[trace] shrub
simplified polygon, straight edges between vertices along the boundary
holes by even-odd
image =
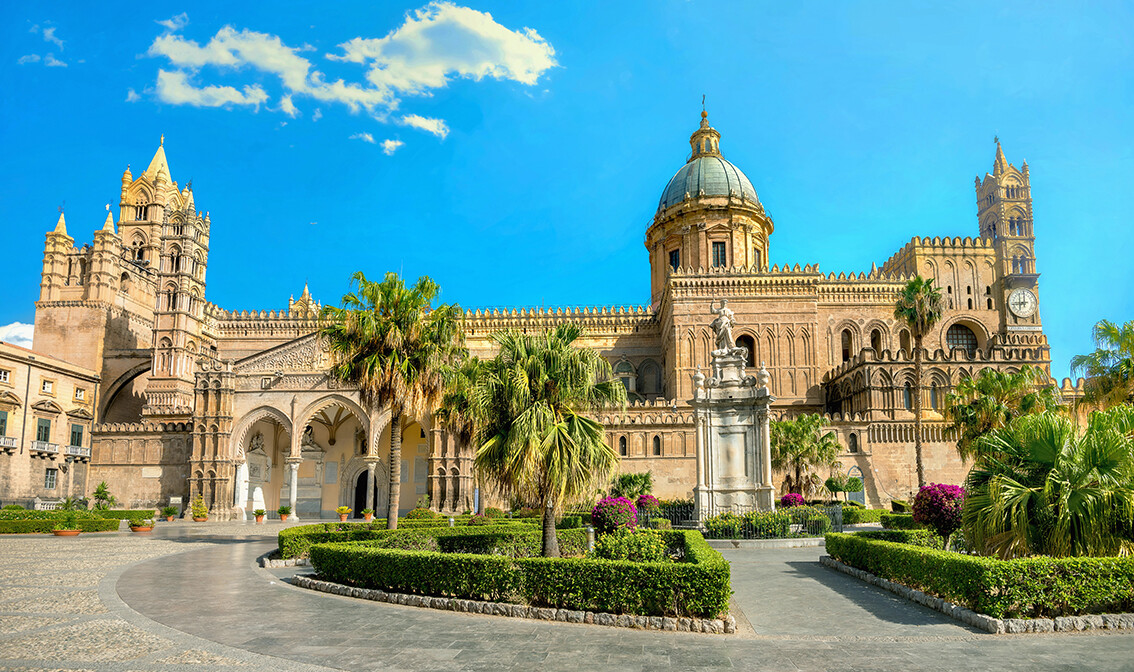
[[[486,507],[484,516],[485,515],[490,518],[502,518],[505,516],[505,512],[501,509],[494,507]]]
[[[262,509],[256,509],[253,511],[253,515],[257,517],[265,516],[266,514],[266,510]]]
[[[12,504],[8,505],[4,505],[2,510],[25,510],[25,507],[19,505]]]
[[[625,497],[632,500],[638,496],[651,494],[653,485],[652,472],[648,471],[640,473],[627,473],[619,474],[614,480],[609,491],[609,497]]]
[[[562,517],[556,524],[556,529],[578,529],[583,527],[582,518],[577,515],[568,515]]]
[[[781,511],[751,512],[745,516],[752,529],[752,537],[757,538],[786,538],[791,536],[791,517],[788,513]]]
[[[866,538],[937,549],[940,550],[944,548],[944,540],[933,531],[921,529],[923,530],[879,530],[861,531],[854,534]]]
[[[632,614],[714,617],[726,610],[731,593],[728,562],[695,531],[661,532],[667,546],[680,549],[685,563],[640,563],[582,558],[511,558],[493,555],[455,554],[376,549],[367,544],[321,544],[311,547],[311,561],[322,577],[345,584],[396,592],[459,598],[496,600],[517,599],[533,606]]]
[[[413,509],[407,513],[404,517],[407,520],[433,520],[439,517],[437,513],[427,508],[420,507]]]
[[[191,513],[193,518],[207,518],[209,512],[207,507],[205,504],[201,495],[197,495],[193,500],[191,504]]]
[[[173,517],[178,516],[180,512],[177,507],[173,506],[166,506],[161,509],[160,513],[162,517]]]
[[[155,509],[121,510],[97,509],[93,512],[99,516],[107,519],[111,519],[132,521],[153,518],[156,512]]]
[[[782,496],[780,500],[780,507],[783,508],[802,506],[807,505],[802,495],[795,493],[789,493]]]
[[[109,520],[117,525],[117,519],[108,519],[101,515],[101,511],[83,511],[37,510],[14,509],[10,510],[0,510],[0,520],[57,520],[66,515],[72,515],[79,519],[86,519]]]
[[[598,502],[591,513],[592,523],[599,532],[604,534],[612,532],[620,528],[635,529],[637,522],[637,512],[631,501],[625,497],[607,497]]]
[[[1046,618],[1078,614],[1131,612],[1134,608],[1134,557],[1026,558],[1007,560],[968,555],[846,534],[827,534],[826,550],[833,557],[846,564],[961,605],[996,618]]]
[[[72,511],[67,511],[66,514],[57,518],[56,523],[53,527],[53,531],[60,531],[81,529],[79,525],[76,517]]]
[[[862,504],[853,500],[847,500],[842,503],[844,510],[849,507],[852,508],[867,508]]]
[[[0,519],[0,534],[51,533],[59,522],[57,518],[30,518],[26,519]],[[84,532],[100,532],[117,531],[119,527],[119,519],[107,519],[92,517],[76,516],[76,525]]]
[[[885,512],[881,509],[870,509],[853,506],[848,506],[844,505],[842,511],[844,525],[850,525],[881,522],[881,518]]]
[[[912,514],[893,514],[884,513],[879,517],[883,528],[888,529],[910,530],[915,529],[922,529],[925,527],[914,520]]]
[[[476,533],[454,534],[435,536],[438,549],[446,553],[462,553],[500,555],[513,558],[539,557],[542,552],[542,532],[538,530],[493,530]],[[581,556],[586,548],[586,536],[582,530],[561,530],[556,532],[563,557]]]
[[[672,529],[672,525],[671,521],[665,518],[652,518],[649,522],[650,529],[659,530],[668,530]]]
[[[534,508],[525,506],[513,511],[512,518],[536,518],[540,517],[540,512]]]
[[[472,516],[471,516],[467,522],[467,526],[471,526],[492,525],[492,520],[488,517],[483,515],[477,514]]]
[[[277,510],[277,514],[283,517],[287,516],[291,514],[291,507],[288,505],[280,505]]]
[[[704,524],[708,538],[727,539],[733,539],[740,538],[742,527],[744,523],[744,519],[739,515],[729,512],[725,512],[705,519]]]
[[[101,481],[93,493],[94,508],[99,509],[108,509],[116,504],[117,500],[110,492],[106,481]]]
[[[596,539],[595,546],[592,557],[610,560],[624,560],[634,562],[670,562],[666,541],[658,531],[632,531],[624,528],[612,533],[603,535]]]
[[[912,507],[904,500],[893,499],[891,502],[891,510],[895,513],[912,513]]]
[[[945,548],[948,548],[949,537],[962,525],[962,512],[965,494],[964,489],[958,486],[942,484],[930,484],[919,489],[913,504],[913,520],[931,529],[944,539]]]
[[[336,508],[336,513],[340,515],[349,515],[352,511],[351,507],[345,506],[340,506]]]
[[[807,536],[821,536],[831,531],[832,527],[832,523],[830,518],[824,510],[813,507],[800,508],[793,509],[792,517],[797,523],[801,525],[801,533]]]
[[[436,550],[436,543],[431,541],[440,536],[468,534],[482,534],[488,529],[524,534],[538,533],[538,528],[529,524],[512,523],[493,525],[489,528],[463,526],[450,528],[446,525],[403,525],[400,520],[398,530],[386,530],[386,520],[381,519],[371,522],[338,522],[303,525],[281,530],[278,534],[278,547],[282,557],[287,558],[304,557],[313,544],[352,541],[376,541],[395,535],[395,541],[388,542],[397,546],[404,542],[406,548],[420,549],[425,548]]]
[[[653,514],[660,511],[660,503],[657,498],[649,494],[645,494],[638,496],[636,502],[635,502],[638,513],[643,514]]]

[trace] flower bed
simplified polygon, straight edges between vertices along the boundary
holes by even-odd
[[[714,617],[726,610],[731,593],[729,563],[695,531],[662,532],[668,543],[682,545],[684,563],[641,563],[583,558],[514,558],[492,555],[393,550],[374,547],[371,543],[337,543],[313,545],[310,550],[311,561],[323,579],[363,588],[429,596],[522,603],[537,607],[643,615]]]
[[[827,534],[826,549],[831,556],[847,565],[964,606],[995,618],[1034,618],[1106,613],[1120,613],[1134,610],[1134,557],[1064,558],[1041,557],[1007,560],[973,556],[869,538],[861,534]]]

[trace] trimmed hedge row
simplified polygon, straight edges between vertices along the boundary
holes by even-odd
[[[0,520],[0,534],[52,533],[54,528],[61,521],[57,519],[41,519],[27,520]],[[83,532],[105,532],[118,530],[120,521],[116,519],[92,518],[77,518],[76,523]]]
[[[323,523],[287,528],[278,532],[278,547],[282,558],[295,558],[304,556],[312,545],[322,543],[365,541],[378,541],[392,536],[389,547],[417,550],[438,550],[436,539],[441,536],[464,535],[481,535],[499,530],[529,534],[539,534],[539,530],[531,525],[522,523],[487,526],[461,526],[451,528],[447,525],[417,526],[402,527],[399,521],[399,530],[386,530],[384,521],[375,521],[371,523]]]
[[[842,507],[843,525],[849,525],[881,522],[881,518],[886,512],[881,509],[870,509],[854,506],[844,506]]]
[[[0,510],[0,520],[58,520],[70,514],[77,519],[97,519],[102,520],[107,518],[100,515],[96,511],[80,510],[69,511],[57,510]]]
[[[931,530],[925,529],[915,530],[879,530],[861,531],[854,534],[865,538],[886,541],[943,550],[944,546],[944,539]]]
[[[106,519],[129,520],[158,519],[158,511],[154,509],[126,510],[107,510],[95,510],[91,512]]]
[[[1040,557],[1005,560],[961,554],[868,538],[860,534],[827,534],[826,549],[831,556],[848,565],[965,606],[977,612],[997,618],[1043,618],[1094,613],[1120,613],[1134,611],[1134,557],[1102,557],[1060,558]]]
[[[905,530],[924,529],[924,526],[914,521],[912,514],[896,513],[882,513],[880,520],[882,527],[886,529]]]
[[[444,553],[502,555],[514,558],[541,556],[542,551],[542,530],[531,531],[525,530],[518,533],[511,529],[462,534],[435,536],[438,549]],[[586,552],[586,534],[584,530],[572,528],[556,530],[561,554],[565,556],[581,555]]]
[[[466,599],[521,602],[535,606],[629,614],[713,617],[726,610],[731,592],[729,563],[695,531],[663,532],[668,542],[683,548],[685,563],[641,563],[583,558],[513,558],[497,555],[390,550],[377,548],[368,543],[317,544],[310,549],[312,563],[322,578],[350,585],[389,591]]]

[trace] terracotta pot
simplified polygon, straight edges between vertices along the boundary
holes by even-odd
[[[77,529],[72,530],[53,530],[53,534],[56,536],[76,536],[80,534],[81,530]]]
[[[280,514],[280,520],[282,521],[286,521],[288,517],[288,514]]]
[[[208,517],[198,517],[194,516],[193,519],[194,522],[206,522],[208,519]]]
[[[373,514],[372,514],[366,513],[368,514],[364,514],[364,521],[368,522],[372,521],[373,517]]]
[[[175,518],[175,516],[167,516],[166,518],[167,522],[174,522]]]
[[[258,515],[256,516],[255,517],[255,522],[258,523],[263,523],[265,518],[265,515]]]
[[[348,514],[339,514],[340,520],[341,522],[345,522],[347,520]]]
[[[139,533],[151,532],[153,528],[152,526],[131,526],[130,528],[132,532]]]

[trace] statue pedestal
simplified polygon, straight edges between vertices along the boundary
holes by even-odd
[[[769,405],[774,399],[769,392],[767,371],[762,367],[758,376],[745,375],[746,348],[726,348],[711,352],[711,377],[707,378],[698,370],[694,377],[694,397],[690,402],[694,409],[696,429],[697,484],[694,490],[695,516],[699,522],[723,512],[743,513],[756,510],[770,510],[774,508],[775,491],[771,476]]]

